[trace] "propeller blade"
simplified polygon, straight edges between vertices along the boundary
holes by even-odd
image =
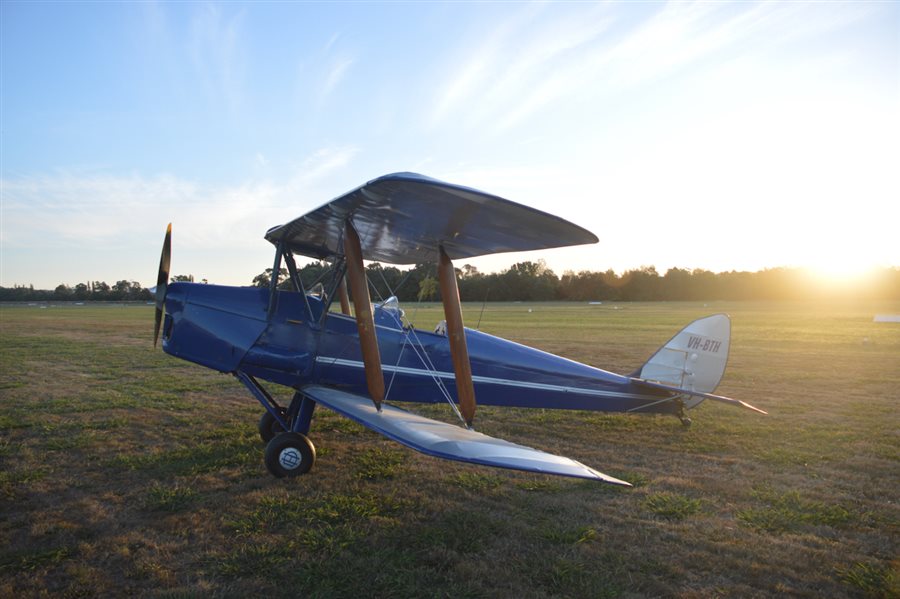
[[[163,313],[163,309],[162,311],[158,306],[155,310],[154,340],[154,349],[157,345]]]
[[[155,293],[156,304],[154,334],[154,348],[157,345],[162,318],[164,313],[165,299],[169,277],[171,254],[171,236],[172,226],[169,222],[167,229],[161,254]]]

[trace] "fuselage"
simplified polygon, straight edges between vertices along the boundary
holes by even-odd
[[[368,393],[355,318],[328,311],[326,303],[316,296],[279,290],[271,303],[269,289],[180,283],[170,284],[166,296],[166,317],[163,329],[163,348],[167,353],[223,372],[239,372],[297,389],[310,384],[325,385],[364,395]],[[477,401],[482,405],[589,410],[676,413],[679,408],[670,393],[640,387],[622,376],[471,329],[465,330]],[[374,313],[377,336],[388,401],[433,403],[445,401],[447,394],[456,401],[454,373],[448,340],[444,335],[404,326],[398,309],[376,305]]]

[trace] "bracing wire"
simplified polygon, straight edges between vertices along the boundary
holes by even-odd
[[[399,326],[404,332],[404,341],[398,356],[385,396],[388,397],[398,370],[401,358],[407,346],[413,351],[453,411],[462,423],[466,425],[465,420],[458,408],[437,369],[434,365],[414,327],[404,327],[398,315],[391,314]]]
[[[367,274],[366,278],[367,284],[377,297],[379,301],[384,302],[384,300],[375,284],[371,281]]]
[[[481,309],[478,321],[475,328],[477,330],[479,330],[488,297],[489,296],[490,288],[488,288],[485,295]]]
[[[415,328],[410,322],[408,327],[404,327],[400,314],[387,313],[394,318],[398,327],[404,332],[404,339],[385,393],[385,398],[388,398],[398,371],[403,354],[408,346],[414,353],[439,390],[441,394],[464,426],[466,426],[465,420],[458,408],[437,369],[433,363],[425,348],[424,344],[418,336]],[[384,300],[373,281],[367,276],[367,283],[383,304]],[[384,276],[383,272],[379,269],[380,274],[390,296],[396,295]],[[418,310],[421,298],[417,302],[414,317]]]

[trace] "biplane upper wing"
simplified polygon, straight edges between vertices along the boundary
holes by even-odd
[[[387,404],[383,404],[379,412],[368,398],[325,386],[312,385],[303,388],[302,392],[319,403],[385,436],[423,453],[441,458],[497,467],[595,480],[623,486],[632,486],[627,482],[607,475],[569,458],[552,454],[492,437],[464,428],[426,418]]]
[[[441,246],[452,260],[494,253],[536,250],[598,242],[596,235],[563,219],[517,203],[467,187],[451,184],[414,173],[396,173],[377,178],[288,223],[270,229],[264,237],[274,244],[285,243],[288,248],[298,254],[319,258],[343,255],[342,237],[345,224],[349,219],[360,238],[363,254],[367,260],[396,264],[412,264],[436,261]]]

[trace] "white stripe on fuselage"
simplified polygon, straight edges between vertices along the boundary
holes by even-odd
[[[592,396],[626,398],[631,399],[659,399],[659,397],[646,395],[565,386],[481,376],[472,376],[474,383],[501,385],[511,387],[534,389],[562,393],[572,393]],[[410,375],[431,377],[436,376],[446,379],[455,379],[455,374],[450,372],[434,371],[399,366],[381,365],[384,371]],[[317,356],[315,362],[327,365],[333,365],[357,368],[364,368],[363,362],[322,356]]]

